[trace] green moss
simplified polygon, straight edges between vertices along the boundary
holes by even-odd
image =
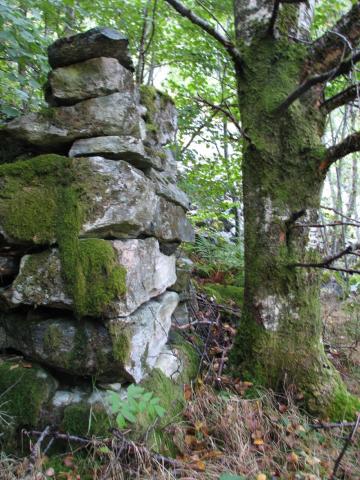
[[[109,323],[109,331],[111,336],[112,342],[112,348],[114,359],[124,364],[128,362],[130,357],[131,349],[131,339],[129,330],[127,325],[121,324],[119,321]]]
[[[0,401],[2,408],[13,420],[15,426],[36,426],[41,418],[41,412],[42,408],[49,398],[51,393],[55,390],[55,382],[52,378],[48,376],[39,368],[34,365],[30,368],[25,368],[21,362],[3,361],[0,365]]]
[[[79,234],[81,226],[91,213],[89,209],[89,195],[96,195],[103,187],[104,179],[93,174],[89,169],[88,163],[78,159],[72,159],[55,155],[42,155],[29,160],[0,165],[0,183],[2,187],[0,195],[0,221],[7,235],[17,242],[47,245],[57,242],[59,247],[62,270],[68,292],[73,297],[76,316],[101,316],[112,301],[125,293],[126,283],[126,270],[117,264],[116,255],[110,243],[99,239],[79,240]],[[36,256],[32,256],[32,262],[36,262]],[[29,264],[29,268],[35,266]]]
[[[111,426],[111,419],[103,407],[99,405],[95,405],[91,406],[82,402],[66,407],[61,425],[61,429],[67,433],[77,435],[84,436],[93,435],[99,437],[104,437],[109,435],[109,429]]]
[[[44,349],[50,352],[58,351],[61,344],[62,337],[62,333],[60,327],[54,324],[53,325],[49,325],[49,326],[46,331],[43,339]]]
[[[206,283],[203,287],[203,291],[209,295],[215,297],[216,301],[220,304],[234,304],[240,307],[242,306],[243,296],[243,287],[236,286],[232,285],[226,285],[214,283]]]
[[[336,389],[332,393],[331,398],[327,407],[326,412],[331,421],[340,422],[346,420],[351,421],[355,420],[357,412],[360,412],[360,398],[353,395],[349,393],[343,383],[339,382]]]

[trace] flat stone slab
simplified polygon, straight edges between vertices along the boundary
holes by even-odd
[[[140,138],[140,116],[132,94],[118,92],[106,96],[85,100],[72,106],[53,108],[46,113],[31,113],[20,117],[8,123],[1,131],[2,136],[8,135],[15,139],[38,148],[53,151],[70,146],[76,139],[109,135],[126,135]]]
[[[148,169],[152,167],[159,169],[163,169],[163,163],[159,157],[155,155],[150,155],[146,153],[143,142],[137,138],[129,136],[103,136],[84,139],[80,139],[75,141],[70,150],[68,155],[71,157],[92,156],[101,156],[109,159],[124,160],[138,168],[143,169]]]
[[[57,106],[66,105],[72,105],[83,100],[107,95],[118,92],[134,93],[133,75],[114,58],[99,57],[88,60],[83,62],[55,69],[49,73],[48,81],[46,91],[46,99],[49,104]]]
[[[158,241],[154,238],[130,240],[123,241],[119,240],[111,242],[117,256],[118,264],[126,268],[126,292],[123,297],[113,301],[103,313],[103,318],[112,318],[116,316],[125,316],[130,314],[150,299],[161,294],[176,281],[175,266],[175,256],[167,256],[160,252]],[[61,272],[61,264],[57,248],[48,251],[23,257],[19,273],[12,285],[4,294],[10,306],[29,305],[72,310],[74,305],[72,299],[67,292]]]
[[[62,38],[57,40],[48,47],[48,56],[49,62],[52,68],[62,67],[100,56],[114,58],[118,60],[123,66],[132,71],[133,67],[132,61],[128,51],[128,40],[126,36],[119,32],[111,28],[105,28],[97,27],[82,33]]]

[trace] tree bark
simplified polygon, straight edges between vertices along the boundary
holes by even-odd
[[[305,45],[268,35],[257,35],[249,24],[244,44],[243,25],[237,25],[238,47],[243,57],[243,70],[238,76],[239,106],[241,112],[242,126],[250,140],[245,147],[243,155],[243,178],[245,249],[245,293],[242,317],[232,355],[233,366],[237,373],[265,386],[278,390],[293,385],[300,392],[311,411],[335,418],[341,417],[349,404],[347,415],[356,403],[348,394],[338,374],[327,359],[322,343],[322,323],[320,313],[320,287],[319,274],[315,270],[290,267],[292,263],[313,263],[318,261],[317,245],[313,230],[309,228],[293,228],[295,221],[301,217],[303,223],[317,223],[321,192],[325,176],[320,165],[325,152],[321,142],[325,124],[325,116],[320,109],[321,92],[317,91],[298,101],[281,114],[276,112],[276,108],[301,80],[307,53]],[[240,20],[244,1],[235,0],[235,7],[240,4],[239,13],[236,17]],[[279,13],[278,25],[284,24],[284,7]]]

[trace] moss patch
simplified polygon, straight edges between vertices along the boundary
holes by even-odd
[[[241,307],[243,298],[243,287],[232,285],[226,285],[215,283],[206,283],[202,288],[204,292],[211,296],[215,297],[217,303],[222,304],[234,304],[237,306]]]
[[[105,410],[101,405],[95,405],[91,406],[82,402],[65,407],[63,419],[61,425],[61,429],[67,433],[77,435],[84,436],[93,435],[99,437],[109,436],[109,429],[111,425],[111,419]]]
[[[0,401],[2,408],[13,420],[14,425],[19,426],[35,426],[41,418],[41,411],[43,406],[49,399],[50,395],[55,389],[56,385],[54,380],[41,369],[34,365],[30,368],[25,368],[24,364],[20,362],[3,361],[0,365]]]
[[[0,195],[0,222],[8,236],[16,242],[47,245],[58,242],[63,275],[69,295],[73,297],[75,313],[78,317],[102,315],[112,300],[125,294],[126,270],[118,265],[115,252],[109,242],[99,239],[79,240],[79,233],[82,225],[90,213],[88,198],[91,193],[96,193],[102,186],[104,179],[90,171],[89,164],[81,159],[73,159],[56,155],[42,155],[29,160],[0,165],[0,183],[2,187]]]
[[[128,329],[128,326],[117,321],[109,323],[109,331],[111,336],[112,342],[112,349],[115,360],[121,362],[122,364],[126,364],[130,358],[131,348],[131,335]]]

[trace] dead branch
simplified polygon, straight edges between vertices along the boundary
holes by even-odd
[[[293,227],[302,228],[325,228],[329,227],[348,226],[352,226],[356,228],[360,228],[360,224],[358,223],[344,222],[333,222],[335,223],[319,224],[294,224]]]
[[[330,480],[336,478],[336,474],[342,460],[349,446],[353,441],[357,430],[360,424],[360,412],[357,416],[357,419],[354,426],[352,430],[346,439],[343,447],[338,457],[335,462],[333,471],[330,477]]]
[[[339,216],[359,225],[360,225],[360,222],[353,218],[349,216],[345,215],[341,212],[331,207],[323,206],[325,205],[320,205],[320,207],[321,209],[330,211],[334,213]]]
[[[29,462],[28,473],[31,473],[35,467],[36,463],[40,457],[42,443],[46,437],[50,434],[50,426],[47,426],[43,431],[34,445],[31,449],[30,455],[29,458]]]
[[[339,76],[350,72],[354,64],[360,61],[360,51],[352,55],[335,67],[330,70],[325,72],[306,79],[301,85],[297,88],[279,105],[275,111],[277,113],[281,113],[285,111],[293,102],[299,98],[314,86],[320,83],[323,83],[331,79],[331,80]]]
[[[321,109],[328,113],[339,107],[352,102],[357,98],[360,98],[360,82],[350,86],[346,89],[324,101],[321,105]]]
[[[341,142],[327,149],[325,157],[325,161],[323,163],[323,169],[327,169],[330,165],[339,159],[344,157],[349,154],[360,150],[360,131],[352,134],[348,136]]]
[[[308,62],[310,72],[315,72],[320,73],[333,68],[346,56],[350,54],[352,48],[356,45],[360,38],[360,2],[357,1],[347,13],[341,17],[337,23],[323,35],[313,42]]]
[[[309,427],[313,429],[324,429],[343,428],[354,427],[356,423],[357,422],[339,422],[337,423],[326,423],[314,424],[310,424]]]
[[[316,263],[295,263],[289,266],[295,267],[316,268],[321,268],[344,272],[353,274],[354,273],[360,273],[360,271],[356,270],[347,269],[339,268],[331,266],[332,263],[347,255],[360,250],[360,244],[350,245],[345,249],[332,256],[327,257],[320,262]]]
[[[177,0],[166,0],[166,2],[174,8],[178,13],[184,17],[188,18],[191,22],[201,28],[211,36],[217,40],[224,47],[231,57],[235,65],[240,69],[242,65],[242,60],[241,56],[239,52],[235,46],[228,38],[218,31],[209,23],[205,20],[197,15],[191,10],[186,7],[180,2]]]
[[[241,127],[239,123],[235,117],[227,106],[227,105],[223,106],[222,104],[218,105],[214,104],[207,100],[199,96],[194,98],[196,99],[195,100],[206,105],[215,111],[223,113],[235,126],[241,135],[245,138],[250,142],[251,140]]]

